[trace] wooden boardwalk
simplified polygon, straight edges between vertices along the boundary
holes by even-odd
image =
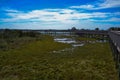
[[[108,34],[109,36],[111,48],[113,52],[114,59],[116,64],[116,67],[118,71],[119,75],[119,80],[120,80],[120,31],[110,31]]]

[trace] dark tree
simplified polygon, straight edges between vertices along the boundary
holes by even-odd
[[[98,31],[99,29],[100,28],[96,28],[94,29]]]
[[[72,31],[78,30],[74,27],[73,26],[71,30],[74,30]]]

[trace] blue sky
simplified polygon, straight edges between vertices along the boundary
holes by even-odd
[[[6,28],[13,29],[70,29],[71,27],[75,27],[79,29],[83,28],[88,29],[93,29],[97,27],[98,27],[101,29],[107,29],[110,27],[120,27],[120,0],[20,0],[0,0],[0,29]]]

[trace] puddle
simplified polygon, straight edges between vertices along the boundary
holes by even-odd
[[[71,54],[74,50],[76,47],[81,47],[85,45],[86,41],[77,41],[73,38],[54,38],[54,41],[64,43],[71,44],[73,46],[70,48],[66,48],[62,50],[56,51],[51,52],[53,53],[70,53]],[[106,42],[106,40],[102,41],[103,40],[98,40],[94,41],[87,41],[87,43],[94,43],[98,42],[101,43]]]
[[[76,41],[70,38],[55,38],[54,41],[64,43],[73,44],[71,43],[76,43]]]
[[[84,44],[74,44],[71,46],[75,47],[84,46]]]
[[[56,51],[51,52],[53,53],[67,53],[72,54],[73,50],[74,52],[75,47],[84,46],[84,43],[79,42],[72,38],[54,38],[54,41],[64,43],[71,44],[73,46],[70,48],[66,48],[62,50]]]
[[[80,42],[73,40],[75,39],[69,38],[55,38],[54,41],[64,43],[70,44],[74,47],[84,46],[84,43],[80,43]]]

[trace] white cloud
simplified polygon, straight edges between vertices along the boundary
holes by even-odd
[[[103,0],[105,1],[101,4],[99,4],[100,8],[109,8],[116,7],[120,7],[120,0]]]
[[[111,18],[99,20],[91,19],[88,21],[99,22],[120,22],[120,18],[113,17]]]
[[[119,18],[114,17],[110,19],[107,21],[116,22],[120,22],[120,18]]]
[[[118,22],[119,19],[114,16],[119,15],[120,15],[119,13],[120,13],[120,12],[110,13],[98,12],[94,12],[90,13],[86,12],[81,12],[74,9],[47,9],[37,10],[33,10],[28,12],[20,11],[12,9],[8,9],[10,10],[4,10],[6,11],[5,15],[9,17],[7,18],[1,19],[2,22],[14,24],[14,25],[19,27],[22,26],[23,26],[23,29],[26,25],[26,28],[32,28],[33,25],[35,29],[36,27],[41,28],[40,26],[44,26],[45,27],[41,27],[44,29],[45,28],[51,28],[51,27],[55,29],[55,27],[57,26],[56,30],[58,27],[59,29],[64,28],[69,28],[69,26],[82,26],[82,25],[87,26],[89,26],[87,25],[92,26],[96,25],[96,22],[105,22],[109,21]],[[95,19],[99,19],[97,18],[104,19],[109,18],[109,19],[107,20],[97,20]],[[110,18],[108,17],[112,17],[114,18]]]
[[[78,6],[72,6],[69,8],[76,8],[89,9],[93,9],[94,7],[94,5],[82,5]]]
[[[77,8],[84,9],[93,10],[102,9],[109,8],[120,7],[120,0],[101,0],[101,1],[93,4],[89,4],[77,6],[72,6],[69,8]]]
[[[44,22],[42,21],[47,22],[45,21],[49,22],[47,21],[54,22],[60,22],[64,23],[71,22],[69,23],[73,22],[74,24],[75,20],[85,19],[94,18],[103,18],[108,17],[106,16],[110,13],[95,12],[91,13],[78,12],[77,10],[69,9],[45,9],[41,10],[33,10],[29,12],[25,12],[14,10],[6,10],[9,11],[5,14],[10,17],[12,18],[3,19],[2,21],[7,22],[13,22],[25,20],[30,21],[35,21],[33,22],[37,21],[37,22],[39,21],[42,22],[40,21]],[[15,11],[14,13],[12,12]]]
[[[20,12],[20,11],[12,9],[5,9],[6,12],[15,13]]]

